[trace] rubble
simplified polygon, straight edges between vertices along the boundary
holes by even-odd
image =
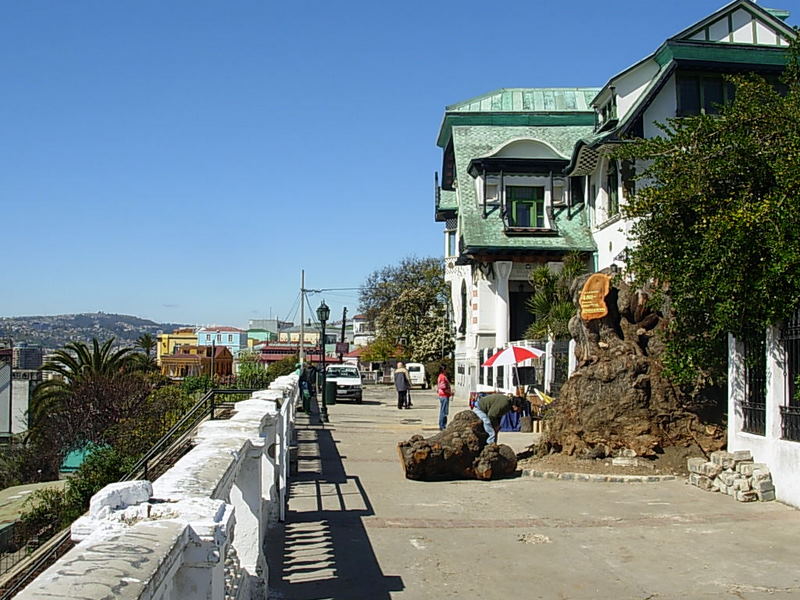
[[[716,492],[732,496],[738,501],[743,502],[759,501],[763,502],[775,500],[775,490],[771,474],[767,465],[762,463],[755,463],[749,450],[730,452],[720,450],[711,453],[709,462],[699,456],[687,459],[687,466],[689,473],[688,480],[690,484],[707,491]]]

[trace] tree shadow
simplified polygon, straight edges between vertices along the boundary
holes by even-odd
[[[368,598],[372,600],[389,600],[391,592],[402,591],[405,587],[401,577],[384,575],[376,557],[362,519],[375,513],[359,477],[347,475],[331,431],[316,418],[318,413],[309,415],[309,425],[297,427],[298,474],[292,478],[285,523],[277,523],[267,537],[266,551],[269,571],[269,590],[275,597],[297,600]],[[281,543],[269,543],[277,538]]]

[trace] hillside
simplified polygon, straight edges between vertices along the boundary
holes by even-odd
[[[89,313],[43,316],[9,317],[0,317],[0,338],[12,338],[15,344],[22,343],[36,344],[48,349],[62,348],[69,341],[89,341],[94,337],[103,340],[114,337],[120,345],[133,345],[136,339],[145,333],[155,334],[159,331],[170,331],[182,325],[170,323],[159,323],[133,316],[98,312]]]

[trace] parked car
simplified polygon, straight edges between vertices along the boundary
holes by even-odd
[[[406,367],[409,373],[409,379],[412,386],[419,386],[425,390],[429,387],[426,376],[424,364],[419,363],[407,363]]]
[[[353,398],[357,403],[361,403],[363,399],[363,384],[360,372],[356,367],[343,365],[332,365],[326,368],[326,381],[336,381],[337,398]]]

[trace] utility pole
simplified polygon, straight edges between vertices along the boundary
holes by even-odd
[[[347,317],[347,307],[343,307],[343,312],[341,330],[341,336],[340,343],[343,344],[345,343],[346,315]],[[338,353],[340,363],[343,357],[342,353]]]
[[[298,358],[301,365],[303,365],[305,360],[304,343],[304,319],[305,293],[304,274],[304,270],[301,270],[301,281],[300,314],[300,336]]]

